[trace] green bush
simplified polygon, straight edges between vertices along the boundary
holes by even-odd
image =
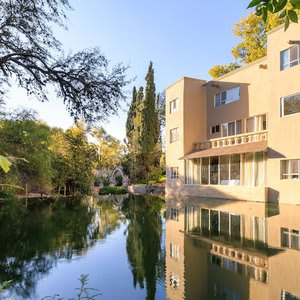
[[[166,181],[166,175],[164,175],[160,177],[158,181],[160,183],[165,183]]]
[[[126,194],[127,192],[125,188],[111,185],[107,186],[104,186],[101,190],[100,188],[99,195],[109,195],[107,194],[117,195]]]
[[[158,182],[160,178],[162,175],[162,169],[158,167],[156,168],[154,168],[150,174],[150,180],[157,182]]]
[[[94,186],[99,187],[100,186],[101,178],[99,177],[95,177],[94,180]]]
[[[109,178],[108,176],[102,176],[102,178],[103,186],[106,187],[110,185]]]
[[[123,177],[120,175],[119,175],[115,177],[116,182],[116,186],[122,186],[123,182]]]

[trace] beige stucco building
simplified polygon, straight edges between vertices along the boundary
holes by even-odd
[[[299,218],[300,206],[285,204],[274,204],[256,203],[244,201],[233,201],[222,199],[207,199],[196,197],[184,197],[180,200],[167,199],[166,246],[166,291],[167,299],[173,300],[178,299],[246,299],[255,300],[262,299],[267,300],[300,299],[300,288],[299,281],[300,271],[299,267],[300,261],[300,222]]]
[[[266,57],[231,72],[213,81],[208,81],[185,77],[180,79],[166,89],[166,151],[167,177],[166,192],[167,196],[195,196],[225,198],[263,202],[300,203],[300,24],[292,24],[286,32],[281,25],[268,33],[268,53]]]

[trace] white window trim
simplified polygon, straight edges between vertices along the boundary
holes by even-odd
[[[236,85],[238,86],[235,86],[231,88],[225,90],[221,92],[217,93],[214,94],[214,106],[215,108],[222,107],[224,105],[228,104],[233,103],[240,100],[241,99],[240,96],[240,89],[241,89],[240,85]],[[222,93],[226,92],[226,98],[227,96],[227,92],[233,89],[236,89],[234,88],[239,88],[239,98],[231,101],[227,103],[225,99],[225,103],[222,104],[222,100],[221,97]],[[219,95],[220,95],[220,105],[217,106],[216,103],[216,96]]]
[[[287,98],[297,95],[300,95],[300,92],[296,93],[286,96],[280,98],[280,105],[281,109],[280,114],[280,118],[283,118],[292,117],[300,114],[300,112],[295,113],[286,115],[284,115],[284,99]]]
[[[297,45],[298,51],[298,59],[291,61],[290,60],[290,51],[292,47],[297,46],[295,45],[292,46],[284,50],[280,51],[280,71],[283,71],[289,69],[298,65],[300,65],[300,45]],[[288,51],[288,60],[289,62],[287,64],[283,65],[281,65],[281,53],[287,51]],[[296,62],[297,62],[297,64],[292,66],[290,65],[295,62]]]
[[[280,161],[280,180],[284,180],[284,181],[288,180],[292,180],[292,181],[296,180],[300,180],[300,159],[285,159]],[[298,173],[291,173],[291,161],[294,160],[298,160]],[[282,165],[283,161],[288,161],[288,173],[282,173]],[[282,178],[283,174],[285,176],[291,177],[290,176],[296,175],[299,177],[297,178]]]
[[[170,167],[170,179],[179,179],[179,167]],[[172,174],[172,169],[177,169],[177,170],[176,174]]]
[[[177,98],[169,102],[170,104],[168,105],[170,105],[169,109],[169,113],[171,114],[175,113],[179,111],[179,98]],[[172,111],[172,107],[173,103],[176,103],[176,110]]]
[[[174,127],[176,128],[171,128],[170,131],[170,144],[172,144],[179,141],[179,127]],[[177,139],[172,141],[171,139],[172,135],[172,133],[171,135],[172,130],[177,130]]]

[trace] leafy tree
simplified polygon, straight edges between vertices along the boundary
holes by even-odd
[[[6,175],[2,175],[3,182],[24,186],[26,184],[33,190],[42,192],[51,189],[52,168],[51,165],[51,155],[49,149],[49,140],[51,135],[51,131],[50,127],[40,121],[21,119],[12,120],[10,119],[5,119],[0,121],[0,149],[3,154],[8,153],[11,155],[11,160],[15,160],[11,171]]]
[[[228,73],[238,68],[243,64],[247,64],[260,58],[265,56],[267,53],[267,37],[266,33],[276,27],[282,23],[282,21],[277,14],[270,14],[270,15],[266,22],[264,22],[261,16],[258,16],[251,12],[247,17],[242,19],[234,25],[233,33],[242,40],[238,45],[233,48],[232,53],[234,57],[238,63],[231,63],[228,65],[217,65],[213,67],[209,70],[209,74],[214,78],[216,78]]]
[[[214,77],[212,78],[217,78],[230,72],[234,70],[239,68],[240,66],[239,64],[235,63],[231,63],[228,65],[217,65],[211,68],[209,71],[210,76]]]
[[[154,79],[154,71],[152,62],[150,62],[147,74],[145,80],[146,78],[145,98],[143,103],[142,118],[141,137],[140,135],[141,147],[141,157],[144,164],[145,171],[146,175],[146,182],[148,183],[150,173],[155,164],[155,152],[156,148],[159,138],[159,126],[158,113],[156,103],[156,95]]]
[[[290,22],[298,23],[298,15],[300,7],[300,0],[253,0],[249,3],[248,8],[255,8],[256,16],[261,16],[264,21],[267,21],[270,15],[280,13],[279,15],[285,23],[285,31],[289,26]]]
[[[232,53],[235,58],[242,63],[246,64],[256,60],[267,55],[267,37],[266,33],[276,27],[282,23],[282,21],[277,14],[270,14],[270,15],[265,23],[261,17],[254,14],[250,13],[247,17],[242,19],[234,25],[234,29],[233,31],[234,35],[242,39],[242,40],[238,45],[233,48]]]
[[[68,0],[39,0],[31,1],[9,0],[0,0],[0,92],[0,96],[4,95],[6,87],[10,85],[12,79],[16,79],[18,85],[26,89],[28,94],[34,95],[41,101],[47,101],[47,90],[48,86],[54,86],[58,97],[62,99],[72,117],[76,120],[82,118],[89,123],[102,120],[112,114],[116,113],[120,103],[125,97],[122,89],[128,82],[125,78],[126,67],[119,65],[108,71],[108,61],[98,48],[86,49],[73,54],[63,55],[62,44],[55,37],[52,30],[52,26],[59,26],[65,29],[66,11],[71,8]]]

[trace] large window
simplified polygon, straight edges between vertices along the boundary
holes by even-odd
[[[170,211],[170,219],[173,220],[178,221],[179,219],[178,220],[179,214],[179,210],[176,208],[171,208]]]
[[[220,185],[225,185],[236,186],[240,185],[249,186],[265,186],[265,156],[263,152],[255,152],[257,153],[234,154],[225,156],[217,156],[198,159],[185,160],[185,184]],[[298,173],[295,174],[296,171],[294,163],[291,168],[291,174],[292,178],[300,178],[295,176],[295,175],[299,176],[300,165],[297,170]],[[241,168],[241,164],[243,164],[243,168]],[[241,171],[243,175],[241,178]],[[241,157],[243,158],[241,163]]]
[[[281,179],[300,179],[300,160],[298,159],[294,159],[292,160],[282,160],[281,163]]]
[[[259,115],[248,118],[246,122],[246,131],[247,133],[252,132],[262,131],[267,129],[267,118],[266,114],[262,114],[264,115]]]
[[[178,98],[170,102],[170,113],[173,113],[178,111],[179,109],[179,100]]]
[[[300,45],[295,45],[281,52],[280,55],[280,69],[283,70],[284,70],[297,65],[300,63]]]
[[[300,94],[296,94],[291,96],[281,98],[281,117],[293,114],[300,113]]]
[[[170,130],[170,143],[172,143],[178,141],[179,137],[179,128],[177,127],[178,128],[174,128]]]
[[[227,123],[223,123],[222,126],[222,136],[224,137],[228,136],[237,135],[242,133],[242,124],[241,120],[236,120],[238,121],[234,121]]]
[[[238,86],[225,91],[221,93],[215,94],[215,107],[219,107],[219,106],[223,105],[236,101],[240,100],[240,86]]]
[[[179,177],[179,173],[178,169],[180,168],[176,167],[172,167],[170,168],[171,174],[171,179],[178,179]]]

